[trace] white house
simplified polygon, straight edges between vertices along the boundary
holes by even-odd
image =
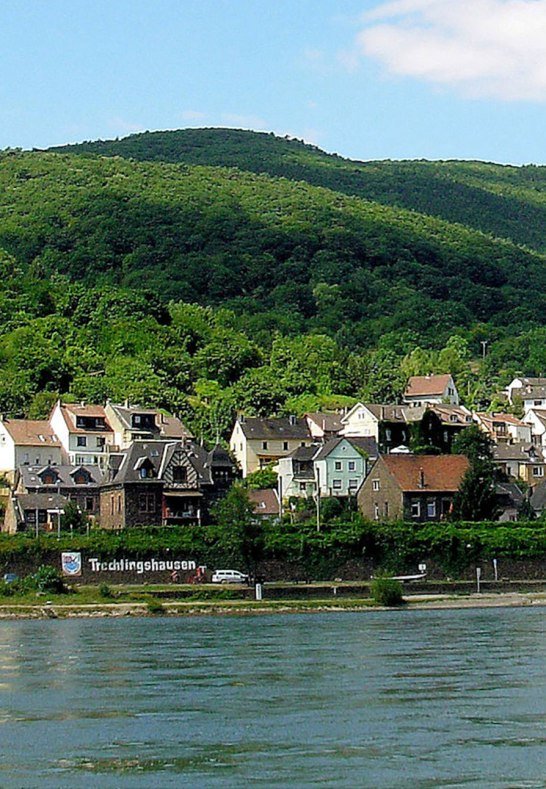
[[[409,380],[403,396],[404,403],[413,406],[422,406],[427,404],[439,404],[444,403],[454,405],[459,405],[459,396],[451,374],[443,374],[441,375],[412,376]]]
[[[515,379],[507,386],[506,391],[508,399],[511,404],[519,400],[523,403],[524,412],[536,408],[546,408],[546,378],[536,378],[520,377]]]
[[[242,471],[243,478],[253,472],[272,464],[277,464],[280,459],[289,455],[300,446],[305,447],[311,445],[313,441],[306,420],[294,416],[268,419],[241,416],[237,418],[230,440],[230,448]]]
[[[523,420],[527,425],[530,431],[531,435],[530,441],[539,446],[546,447],[546,409],[531,408],[524,415]]]
[[[119,449],[115,444],[114,432],[107,419],[104,407],[90,404],[65,404],[58,400],[50,416],[50,424],[61,444],[69,459],[69,463],[73,465],[105,465],[110,451]]]
[[[149,408],[144,408],[138,405],[131,404],[127,401],[123,404],[115,404],[107,401],[104,411],[106,418],[114,433],[114,443],[122,450],[130,447],[135,440],[160,440],[179,441],[193,438],[192,434],[178,417],[164,414],[157,409]]]
[[[21,465],[61,465],[63,458],[61,443],[48,422],[43,420],[7,419],[0,419],[0,472],[7,473],[13,473]]]

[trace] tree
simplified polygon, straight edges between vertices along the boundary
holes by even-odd
[[[498,506],[495,488],[497,477],[497,471],[493,462],[493,443],[487,434],[481,431],[477,425],[471,425],[463,430],[455,439],[453,443],[453,454],[464,454],[468,458],[470,465],[464,476],[459,489],[454,498],[453,505],[453,519],[473,521],[494,520],[498,514]]]
[[[234,485],[227,494],[215,507],[213,513],[217,521],[216,530],[219,546],[229,558],[235,561],[241,561],[246,571],[251,575],[255,575],[256,565],[263,558],[264,542],[261,523],[259,524],[254,511],[254,507],[250,501],[248,491],[239,485]]]
[[[64,511],[61,517],[61,526],[64,531],[70,529],[77,532],[85,532],[89,524],[89,519],[79,508],[74,502],[70,501],[64,506]]]
[[[248,474],[244,481],[244,484],[247,489],[259,489],[276,488],[278,483],[278,476],[271,466],[269,466]]]

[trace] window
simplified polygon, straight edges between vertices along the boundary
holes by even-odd
[[[75,464],[78,465],[84,465],[86,461],[86,460],[85,456],[77,455],[75,457]]]
[[[358,487],[358,480],[356,479],[350,479],[348,484],[349,490],[355,491]]]
[[[304,441],[303,440],[300,444],[301,447],[305,447],[306,446],[306,442]]]
[[[288,451],[289,447],[289,445],[287,441],[286,441],[284,442],[283,443],[283,451]]]
[[[388,441],[390,442],[392,438],[392,430],[389,428],[388,427],[385,431],[385,435],[386,441]]]
[[[122,512],[122,498],[120,493],[118,496],[117,504],[118,514]]]
[[[110,500],[111,508],[110,506],[111,511],[111,515],[113,515],[115,506],[114,503],[114,495],[111,495],[111,502]]]
[[[99,448],[103,448],[105,445],[105,438],[101,436],[100,436],[96,438],[96,446]]]
[[[94,499],[91,497],[86,497],[85,504],[86,511],[90,512],[94,510]]]
[[[262,444],[262,448],[263,450],[267,450],[268,448],[268,443],[267,441],[263,441]]]
[[[87,440],[86,436],[77,436],[77,446],[80,447],[86,447],[87,445]]]
[[[336,490],[340,490],[342,487],[342,480],[340,479],[334,479],[333,482],[333,489]]]
[[[379,491],[380,489],[380,483],[379,479],[374,479],[372,482],[372,487],[373,491]]]
[[[447,445],[449,441],[449,434],[447,430],[444,430],[443,433],[443,438],[444,444],[446,444]]]
[[[139,511],[142,512],[152,513],[155,512],[155,498],[154,494],[148,494],[144,493],[139,495]]]
[[[375,520],[379,520],[379,508],[378,504],[374,504],[374,518]]]
[[[541,466],[533,466],[532,473],[533,477],[543,477],[544,475],[544,468]]]
[[[430,518],[435,518],[436,516],[436,502],[437,501],[433,500],[427,502],[427,517]]]
[[[173,468],[173,483],[183,483],[187,481],[187,471],[186,467],[182,466],[177,466]]]
[[[306,483],[304,482],[300,482],[299,484],[299,488],[300,492],[305,492],[306,490]]]
[[[351,471],[355,471],[356,467],[356,465],[355,461],[348,461],[348,470]]]
[[[335,461],[335,470],[342,470],[342,462],[340,461]]]
[[[541,406],[542,404],[542,400],[535,400],[534,402],[534,406]]]
[[[23,459],[23,463],[26,465],[30,464],[29,463],[29,453],[24,453]]]
[[[387,519],[389,515],[389,505],[388,501],[385,501],[384,504],[384,514]]]
[[[419,518],[421,514],[421,508],[419,500],[411,503],[411,517],[414,518]]]

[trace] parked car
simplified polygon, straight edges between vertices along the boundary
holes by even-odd
[[[212,583],[235,583],[244,584],[249,582],[249,576],[236,570],[216,570],[212,576]]]

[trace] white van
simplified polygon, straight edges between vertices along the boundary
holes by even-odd
[[[248,583],[249,576],[235,570],[216,570],[212,576],[212,583],[236,583],[243,584]]]

